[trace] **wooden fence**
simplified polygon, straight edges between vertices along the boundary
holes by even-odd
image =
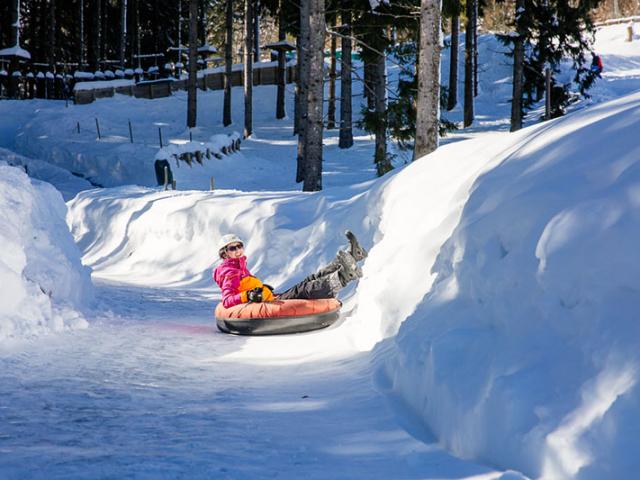
[[[108,82],[100,82],[100,86],[91,89],[91,82],[83,82],[83,88],[74,90],[74,100],[76,104],[88,104],[99,98],[111,97],[117,93],[142,98],[151,99],[170,96],[174,91],[187,89],[187,79],[178,80],[169,78],[149,81],[144,81],[129,85],[108,87]],[[277,65],[266,65],[253,69],[253,85],[277,85]],[[198,89],[205,90],[219,90],[224,88],[224,72],[219,70],[214,72],[206,73],[197,80]],[[244,71],[236,68],[232,71],[231,82],[232,86],[243,86],[244,77]],[[296,70],[295,65],[287,65],[285,73],[286,84],[295,82]]]

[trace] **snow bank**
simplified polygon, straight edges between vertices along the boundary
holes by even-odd
[[[86,180],[72,174],[66,170],[41,160],[33,159],[17,154],[9,150],[0,147],[0,162],[4,161],[10,165],[20,167],[32,178],[50,183],[60,192],[65,200],[72,198],[80,191],[93,188],[91,184]]]
[[[458,219],[437,214],[439,190],[451,190],[451,185],[419,185],[420,175],[445,180],[439,171],[445,149],[416,163],[399,176],[386,194],[387,216],[405,219],[390,223],[393,242],[387,242],[389,235],[371,253],[371,261],[381,265],[371,284],[378,282],[390,305],[379,305],[377,315],[394,324],[413,306],[416,297],[427,294],[400,328],[380,376],[380,386],[401,399],[425,421],[444,445],[458,455],[521,471],[533,478],[570,479],[634,478],[640,465],[636,452],[640,450],[637,422],[640,412],[640,396],[637,385],[640,352],[637,346],[640,341],[640,261],[636,251],[640,232],[640,148],[635,140],[640,124],[640,94],[636,94],[510,135],[511,146],[492,159],[498,166],[475,178]],[[437,232],[419,223],[438,223],[454,223],[456,227],[433,261]],[[473,179],[473,171],[463,169],[468,160],[449,157],[451,176]],[[377,257],[406,255],[417,268],[400,272],[392,257],[385,268]],[[481,164],[490,165],[478,139],[474,156]],[[359,310],[375,299],[359,294]],[[398,298],[409,298],[409,307],[401,308]],[[455,216],[457,200],[448,212]],[[432,287],[424,277],[435,277]]]
[[[22,337],[70,328],[81,328],[87,325],[80,312],[87,307],[92,294],[92,288],[89,269],[81,265],[80,256],[64,220],[66,209],[59,192],[47,184],[32,180],[20,169],[0,162],[0,257],[0,341],[13,337]]]
[[[344,230],[350,228],[359,234],[368,247],[376,221],[375,203],[367,200],[376,194],[367,190],[367,183],[348,190],[356,195],[345,200],[343,191],[336,197],[322,193],[312,194],[297,192],[261,192],[245,193],[232,190],[217,190],[213,192],[160,191],[141,187],[123,187],[82,192],[69,203],[68,221],[86,264],[91,265],[97,277],[136,285],[197,286],[213,289],[211,270],[218,260],[216,245],[222,235],[232,232],[244,238],[252,272],[279,288],[301,279],[332,260],[338,248],[345,246]]]

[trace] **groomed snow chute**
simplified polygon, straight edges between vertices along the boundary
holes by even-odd
[[[224,308],[221,302],[215,309],[216,324],[221,332],[241,335],[273,335],[298,333],[321,329],[330,326],[338,319],[341,302],[335,299],[326,299],[308,300],[293,299],[289,300],[277,300],[273,302],[253,303],[243,303],[230,308]]]

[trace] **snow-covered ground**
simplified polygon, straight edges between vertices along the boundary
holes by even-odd
[[[85,264],[92,268],[97,294],[87,329],[33,338],[26,329],[0,345],[0,473],[3,478],[317,478],[578,479],[633,478],[639,469],[637,423],[640,399],[636,385],[640,356],[637,352],[640,263],[634,251],[640,232],[640,158],[634,135],[640,124],[637,71],[640,55],[625,39],[624,25],[601,29],[596,49],[603,57],[606,69],[588,101],[567,117],[532,126],[514,134],[507,133],[509,69],[496,41],[484,36],[480,42],[486,58],[475,128],[450,135],[438,152],[375,180],[371,139],[358,131],[355,149],[339,151],[335,131],[326,134],[324,192],[309,194],[295,191],[295,142],[289,120],[273,121],[273,87],[256,88],[255,134],[234,154],[178,177],[178,192],[153,189],[148,164],[157,151],[158,122],[168,140],[185,141],[183,95],[148,102],[122,97],[66,108],[63,102],[8,102],[16,121],[0,118],[0,145],[81,174],[95,183],[123,186],[83,191],[71,199],[73,187],[58,177],[51,182],[66,185],[67,220]],[[344,291],[342,319],[326,330],[296,336],[245,338],[222,335],[213,327],[212,310],[220,295],[208,278],[219,236],[232,230],[246,239],[251,270],[280,289],[332,259],[349,226],[370,250],[360,282]],[[37,198],[42,190],[59,219],[60,197],[14,168],[8,170],[1,198],[10,210],[16,189]],[[220,128],[221,92],[208,92],[200,97],[200,128],[193,131],[194,141],[234,130]],[[31,233],[42,227],[42,214],[32,226],[12,214],[21,236],[3,227],[25,253],[53,269],[60,257],[50,248],[31,248]],[[57,227],[50,240],[73,258],[74,248]],[[2,150],[5,158],[36,172],[37,162]],[[143,127],[139,144],[129,144],[127,119]],[[100,142],[89,129],[98,115],[104,132]],[[88,302],[84,291],[65,289],[66,295]],[[21,285],[20,268],[15,267],[9,285]],[[241,125],[241,108],[235,112],[235,125]],[[211,175],[218,189],[207,192]]]

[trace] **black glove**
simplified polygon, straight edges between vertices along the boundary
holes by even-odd
[[[263,301],[262,291],[262,287],[257,287],[247,292],[247,298],[249,302],[251,302],[258,303]]]

